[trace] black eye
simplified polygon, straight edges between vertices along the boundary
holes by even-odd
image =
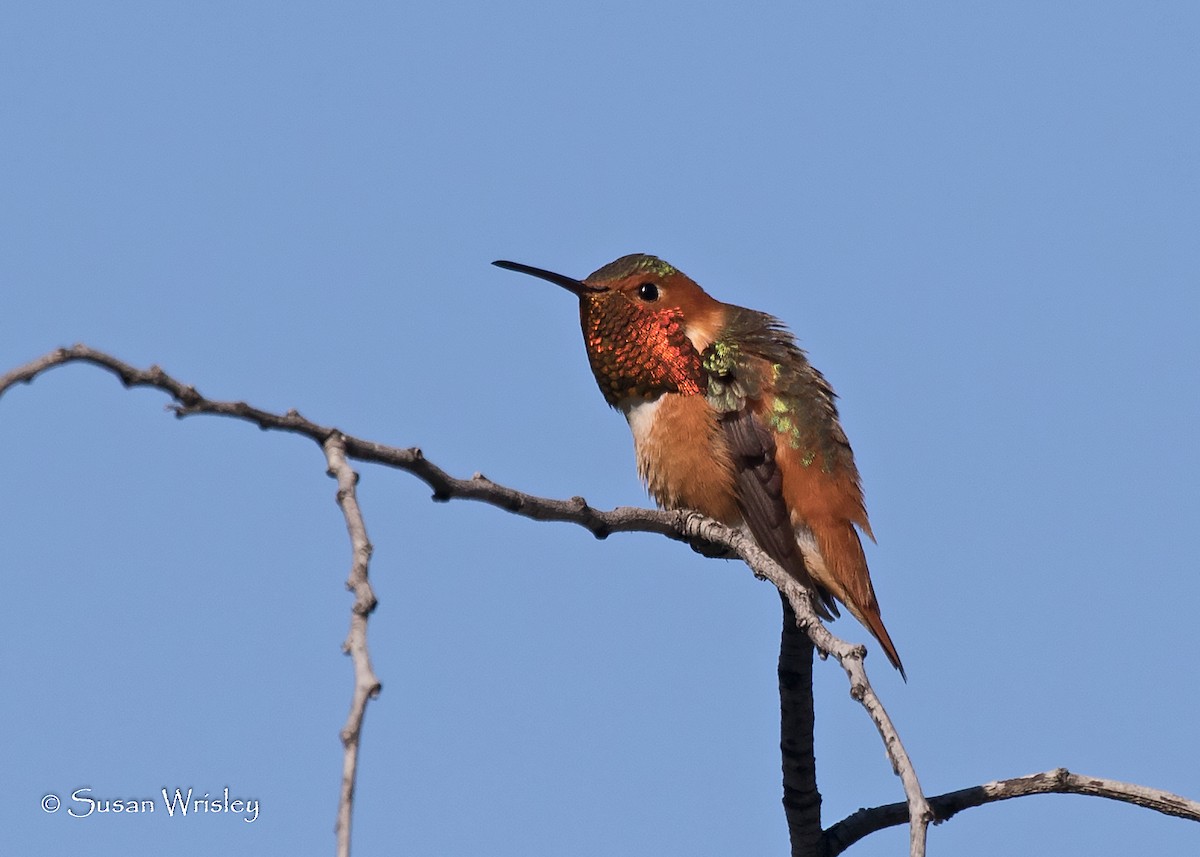
[[[638,297],[642,300],[648,302],[655,302],[659,297],[659,291],[657,285],[647,282],[639,285],[637,289]]]

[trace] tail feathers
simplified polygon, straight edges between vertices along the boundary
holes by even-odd
[[[853,616],[877,639],[891,663],[907,682],[906,673],[894,644],[883,622],[858,534],[851,521],[827,521],[824,526],[814,526],[811,530],[804,527],[797,527],[797,540],[809,572],[819,585],[844,604]]]
[[[907,675],[897,651],[883,622],[877,605],[872,605],[872,609],[868,612],[862,612],[851,605],[847,604],[852,613],[873,635],[879,642],[890,662],[898,671],[906,683]]]

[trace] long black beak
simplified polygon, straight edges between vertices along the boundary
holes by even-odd
[[[551,271],[505,260],[496,260],[492,264],[501,268],[533,276],[556,284],[577,295],[581,296],[586,293],[607,291],[604,287],[592,285]]]

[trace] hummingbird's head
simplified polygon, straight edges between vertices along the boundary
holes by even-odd
[[[580,281],[549,271],[507,261],[496,261],[495,265],[556,283],[579,297],[581,324],[591,367],[601,390],[610,405],[617,407],[631,400],[653,399],[665,392],[696,394],[705,392],[705,376],[701,368],[700,354],[716,336],[724,306],[704,292],[694,281],[669,264],[653,256],[632,253],[606,265]]]

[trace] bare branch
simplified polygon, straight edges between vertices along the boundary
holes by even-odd
[[[328,441],[335,436],[348,457],[383,464],[408,471],[432,487],[434,500],[469,499],[484,502],[528,518],[577,523],[601,539],[613,532],[655,532],[688,543],[701,552],[711,551],[714,543],[732,548],[759,578],[771,580],[787,598],[801,627],[820,651],[837,659],[850,679],[852,697],[863,705],[882,737],[887,754],[904,787],[911,821],[910,857],[923,857],[927,825],[932,816],[911,762],[885,709],[871,687],[863,663],[865,648],[839,640],[826,629],[812,607],[808,593],[747,536],[689,510],[665,512],[623,506],[608,512],[593,509],[579,496],[566,501],[536,497],[497,484],[476,473],[471,480],[456,479],[424,458],[419,448],[401,449],[359,439],[308,421],[293,410],[282,416],[260,410],[242,402],[223,402],[206,399],[195,388],[176,381],[156,366],[145,372],[83,344],[58,350],[0,377],[0,396],[15,383],[28,382],[51,367],[77,361],[89,362],[115,373],[125,386],[149,386],[165,391],[179,403],[171,408],[179,418],[196,414],[215,414],[247,420],[262,428],[294,432],[311,438],[329,452]],[[339,498],[354,496],[339,487]]]
[[[796,614],[799,626],[804,629],[819,650],[834,657],[842,667],[850,681],[850,695],[864,707],[883,740],[886,752],[896,774],[900,777],[906,796],[906,819],[910,819],[910,857],[924,857],[928,824],[933,818],[933,813],[923,794],[913,765],[888,714],[871,686],[865,670],[864,660],[866,652],[862,645],[852,645],[832,635],[822,623],[812,607],[809,591],[767,559],[774,569],[760,568],[761,559],[747,554],[761,553],[756,544],[734,545],[736,550],[757,573],[763,573],[784,593]],[[740,533],[734,533],[738,540],[744,540]]]
[[[913,817],[912,857],[923,857],[925,827],[930,816],[910,761],[885,710],[871,688],[863,666],[864,649],[838,640],[822,625],[811,604],[808,593],[746,536],[691,511],[664,512],[623,506],[608,512],[592,509],[580,496],[567,501],[538,498],[492,482],[479,473],[469,480],[456,479],[425,459],[418,448],[401,449],[355,438],[307,420],[293,410],[283,416],[260,410],[242,402],[223,402],[206,399],[193,387],[184,385],[155,366],[143,372],[103,352],[80,344],[57,350],[0,377],[0,397],[15,383],[27,383],[49,368],[71,362],[88,362],[114,372],[126,387],[149,386],[165,391],[179,403],[171,408],[179,418],[196,414],[215,414],[247,420],[262,428],[293,432],[312,438],[330,454],[329,439],[338,438],[335,448],[343,448],[349,457],[396,467],[414,474],[434,489],[434,500],[445,501],[453,498],[478,500],[531,519],[575,522],[602,539],[612,532],[633,531],[658,533],[688,543],[700,551],[710,550],[713,542],[733,548],[759,578],[769,579],[787,596],[799,623],[820,650],[835,657],[851,679],[851,695],[864,705],[881,734],[894,770],[901,776]],[[339,498],[352,498],[339,481]],[[330,455],[330,468],[334,470],[334,457]]]
[[[931,802],[924,797],[914,768],[886,711],[871,686],[864,667],[865,648],[833,637],[813,609],[808,591],[766,555],[750,537],[694,512],[619,507],[608,512],[591,508],[580,496],[563,501],[537,497],[497,484],[477,473],[469,480],[455,478],[424,458],[419,448],[404,449],[359,439],[307,420],[294,410],[280,416],[243,403],[209,400],[154,366],[142,371],[84,344],[56,350],[0,377],[0,396],[17,383],[27,383],[48,369],[71,362],[88,362],[111,371],[127,386],[150,386],[168,393],[178,403],[169,407],[179,417],[205,413],[247,420],[262,428],[292,432],[311,438],[325,450],[330,469],[339,479],[339,501],[343,506],[354,549],[354,563],[348,585],[357,595],[346,649],[356,660],[355,700],[342,737],[348,749],[342,795],[347,803],[353,792],[354,759],[366,701],[380,690],[365,647],[366,618],[375,604],[366,576],[370,548],[354,496],[354,475],[346,463],[346,457],[407,470],[432,488],[434,500],[467,499],[483,502],[527,518],[576,523],[601,539],[614,532],[650,532],[687,543],[700,552],[712,556],[720,545],[732,549],[760,579],[770,580],[785,596],[796,616],[796,621],[820,651],[837,659],[849,679],[851,696],[861,704],[876,725],[896,774],[901,778],[907,801],[858,812],[829,829],[823,838],[829,854],[839,854],[852,843],[875,830],[910,821],[910,857],[924,857],[928,823],[936,817],[942,821],[964,808],[1026,794],[1053,792],[1091,794],[1126,801],[1185,818],[1200,819],[1200,806],[1179,796],[1142,787],[1075,775],[1061,770],[942,795]],[[339,814],[339,831],[348,837],[349,819]]]
[[[788,829],[792,857],[809,857],[820,852],[822,841],[821,811],[822,797],[818,786],[814,745],[815,715],[813,697],[813,674],[814,646],[807,634],[800,628],[787,597],[780,593],[782,605],[782,628],[777,672],[780,698],[780,742],[783,790],[782,800]]]
[[[1169,792],[1138,785],[1073,773],[1064,767],[1022,777],[992,782],[943,794],[929,799],[938,824],[947,820],[962,810],[998,801],[1038,794],[1076,794],[1100,797],[1133,804],[1165,814],[1200,822],[1200,803]],[[829,828],[825,835],[829,857],[835,857],[857,841],[876,831],[904,823],[908,818],[908,806],[902,802],[859,810]]]
[[[352,813],[361,730],[368,700],[378,696],[381,686],[371,664],[367,642],[367,620],[378,603],[368,578],[368,566],[373,549],[368,539],[364,522],[356,496],[357,475],[350,467],[345,454],[344,440],[339,433],[334,433],[323,444],[329,466],[328,473],[338,481],[337,501],[344,514],[352,547],[352,561],[346,587],[355,594],[348,635],[342,649],[353,658],[355,682],[350,709],[341,737],[344,747],[343,777],[336,826],[338,857],[349,857]]]
[[[443,502],[455,499],[477,500],[530,519],[576,523],[602,539],[614,532],[652,532],[694,545],[698,550],[711,549],[713,543],[731,545],[722,535],[730,530],[712,521],[707,527],[688,523],[691,518],[706,520],[694,513],[683,511],[668,512],[621,506],[608,512],[591,508],[582,497],[560,500],[537,497],[495,483],[478,473],[469,479],[454,478],[424,457],[420,449],[393,447],[343,434],[335,428],[316,424],[292,410],[282,415],[264,411],[242,402],[226,402],[207,399],[191,386],[182,384],[155,366],[143,371],[88,346],[80,344],[58,349],[0,377],[0,397],[17,383],[28,383],[49,369],[73,362],[87,362],[111,371],[127,387],[145,386],[163,390],[178,403],[168,406],[179,418],[200,414],[220,415],[248,421],[263,429],[286,431],[308,437],[322,447],[332,435],[340,435],[348,457],[408,471],[434,489],[433,500]]]

